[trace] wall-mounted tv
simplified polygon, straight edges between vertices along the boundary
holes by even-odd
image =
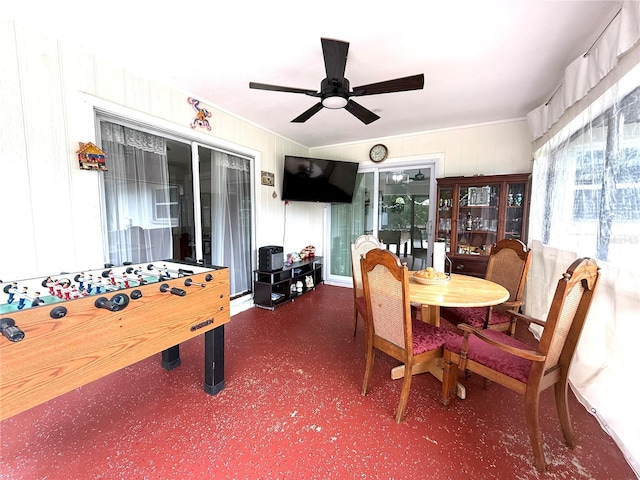
[[[355,186],[358,163],[296,156],[285,156],[284,165],[282,200],[335,203],[351,203]]]

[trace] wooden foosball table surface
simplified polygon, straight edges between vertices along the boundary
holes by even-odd
[[[0,367],[0,421],[162,351],[162,366],[169,370],[179,365],[179,344],[199,334],[205,334],[205,390],[212,395],[224,387],[224,324],[230,320],[228,268],[197,265],[166,261],[142,265],[115,267],[27,280],[0,283]]]

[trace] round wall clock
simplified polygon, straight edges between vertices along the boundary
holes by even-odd
[[[388,154],[388,150],[386,146],[382,144],[375,144],[371,149],[369,154],[371,161],[378,163],[383,161],[387,158]]]

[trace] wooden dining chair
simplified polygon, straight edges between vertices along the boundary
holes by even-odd
[[[361,395],[366,395],[372,377],[375,351],[379,350],[404,363],[404,375],[400,398],[396,413],[396,422],[401,422],[405,412],[411,384],[413,365],[441,357],[444,343],[457,334],[412,318],[410,310],[408,269],[405,263],[401,263],[397,256],[386,250],[376,249],[370,251],[360,259],[367,313],[365,320],[367,325],[365,329],[367,353],[365,373]]]
[[[561,428],[566,445],[574,449],[575,443],[567,402],[568,375],[572,360],[599,278],[599,270],[594,259],[582,258],[575,261],[559,281],[545,322],[512,311],[508,313],[515,319],[542,325],[544,329],[537,346],[532,347],[502,332],[491,330],[483,330],[463,325],[464,336],[451,339],[446,343],[444,351],[444,371],[442,399],[443,406],[449,406],[458,378],[459,369],[474,372],[483,377],[524,395],[525,401],[525,418],[534,455],[535,466],[541,472],[547,470],[539,424],[539,398],[541,391],[553,385],[555,389],[555,400]]]
[[[424,245],[424,241],[422,231],[419,227],[413,227],[411,230],[411,257],[412,255],[411,269],[414,270],[414,265],[417,258],[421,263],[421,267],[427,267],[429,255],[428,249]]]
[[[362,278],[360,266],[360,259],[361,255],[366,255],[367,252],[375,248],[382,248],[382,245],[375,236],[365,234],[358,237],[351,244],[351,260],[354,302],[354,329],[353,334],[355,337],[357,330],[358,317],[359,315],[364,319],[366,316],[366,308],[362,284]]]
[[[503,331],[508,331],[512,337],[515,333],[508,311],[514,309],[519,309],[523,303],[524,289],[528,272],[532,259],[532,253],[522,241],[515,239],[503,239],[492,246],[484,279],[500,284],[509,291],[509,300],[499,305],[491,307],[447,307],[440,310],[441,317],[456,325],[466,324],[476,328],[488,328]]]

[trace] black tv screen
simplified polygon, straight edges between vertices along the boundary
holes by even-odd
[[[358,163],[296,156],[285,156],[284,165],[282,199],[292,201],[322,202],[331,203],[351,203],[355,186]]]

